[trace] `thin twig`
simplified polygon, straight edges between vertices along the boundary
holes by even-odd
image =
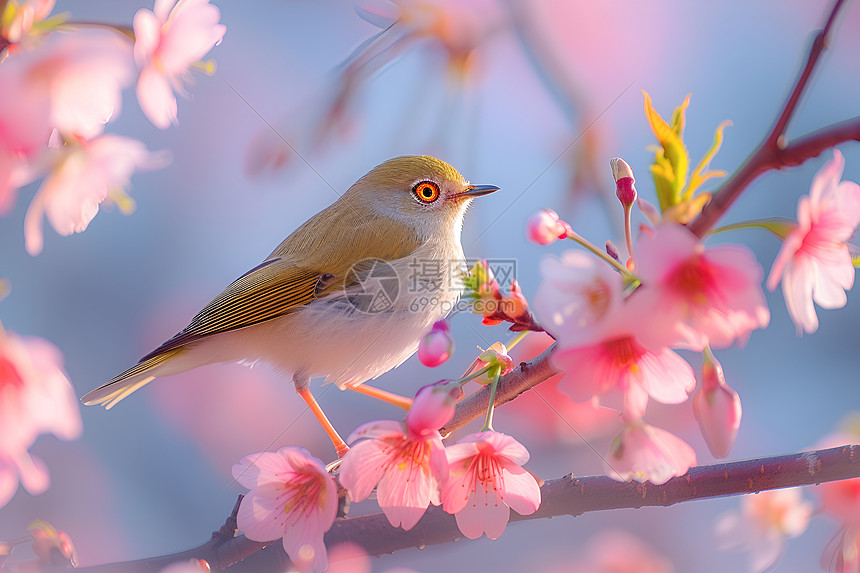
[[[845,0],[835,0],[825,26],[815,37],[805,63],[785,104],[770,132],[745,162],[713,195],[711,200],[703,209],[699,216],[689,225],[689,229],[699,237],[703,237],[715,224],[748,185],[759,175],[767,171],[790,165],[798,165],[807,159],[814,157],[827,148],[809,144],[808,138],[815,134],[814,143],[821,144],[829,141],[831,146],[848,139],[857,139],[856,135],[845,134],[843,124],[836,124],[833,134],[824,129],[802,139],[808,144],[799,147],[789,145],[786,139],[785,131],[809,82],[812,74],[823,52],[828,45],[830,32]],[[804,151],[811,155],[803,155]]]

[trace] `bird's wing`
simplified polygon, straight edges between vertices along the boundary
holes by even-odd
[[[249,326],[281,316],[313,300],[321,277],[321,272],[298,267],[279,258],[274,258],[265,261],[236,280],[197,314],[186,328],[141,359],[142,362],[207,336]]]

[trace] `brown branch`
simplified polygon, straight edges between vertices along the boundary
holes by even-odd
[[[847,445],[829,449],[724,463],[691,468],[684,476],[674,478],[662,485],[619,482],[604,476],[578,478],[571,476],[545,482],[541,488],[542,502],[538,511],[528,517],[511,513],[511,521],[522,521],[568,515],[578,516],[586,512],[650,506],[668,506],[687,501],[753,493],[774,489],[807,485],[860,477],[860,445]],[[391,526],[383,514],[338,519],[325,537],[328,548],[346,542],[357,543],[373,556],[400,550],[450,542],[462,538],[453,516],[444,513],[439,507],[431,507],[415,527],[408,531]],[[144,573],[157,572],[167,564],[192,558],[205,560],[215,569],[230,568],[234,571],[273,572],[286,570],[288,561],[280,542],[261,543],[248,540],[244,536],[226,537],[219,533],[214,534],[211,541],[195,549],[167,556],[130,562],[78,568],[78,573]],[[237,557],[245,560],[237,564]]]
[[[557,373],[548,362],[555,344],[541,354],[528,362],[523,362],[515,370],[499,379],[494,404],[498,406],[512,400],[517,396],[546,380]],[[457,406],[455,414],[451,421],[440,430],[441,435],[445,436],[475,419],[486,414],[489,403],[490,387],[486,386],[462,400]]]
[[[815,36],[804,66],[797,78],[793,89],[769,134],[743,164],[713,195],[712,199],[703,209],[699,216],[689,225],[689,229],[701,238],[708,232],[748,185],[759,175],[767,171],[790,165],[798,165],[807,159],[816,156],[827,148],[809,144],[809,138],[816,136],[813,142],[819,144],[830,141],[831,146],[846,140],[857,139],[855,130],[854,135],[844,133],[844,124],[838,124],[833,127],[834,133],[828,133],[828,128],[809,135],[802,139],[807,145],[799,147],[787,144],[785,131],[807,86],[821,55],[828,45],[830,32],[845,0],[835,0],[824,28]],[[787,155],[789,148],[791,153]]]

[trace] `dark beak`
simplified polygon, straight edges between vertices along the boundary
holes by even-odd
[[[469,185],[464,192],[457,194],[457,197],[463,197],[472,198],[487,195],[501,189],[499,187],[490,185]]]

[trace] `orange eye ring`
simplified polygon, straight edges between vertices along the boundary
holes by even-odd
[[[413,186],[413,193],[420,202],[427,204],[431,203],[438,199],[440,193],[438,185],[431,181],[421,181]]]

